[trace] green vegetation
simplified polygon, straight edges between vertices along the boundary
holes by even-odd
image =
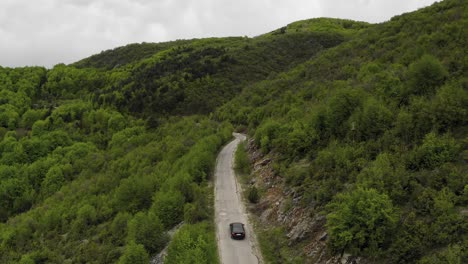
[[[327,215],[328,245],[330,252],[347,252],[385,263],[464,263],[466,259],[468,188],[467,184],[468,64],[466,57],[468,18],[466,1],[445,0],[425,9],[395,17],[385,23],[374,25],[346,20],[318,19],[300,21],[259,37],[218,38],[135,44],[103,52],[69,66],[60,64],[49,70],[40,67],[0,68],[0,263],[145,263],[170,242],[166,232],[184,220],[184,225],[169,244],[167,263],[217,263],[213,218],[211,179],[217,152],[230,139],[234,127],[245,128],[263,154],[272,153],[275,171],[301,198],[300,204]],[[296,254],[303,251],[289,248],[284,228],[276,228],[259,236],[266,260],[303,263],[308,257]],[[236,154],[236,167],[248,174],[249,161],[243,145]],[[251,190],[252,202],[259,199],[258,192]]]
[[[304,257],[299,255],[300,253],[292,247],[288,246],[288,240],[285,235],[286,231],[280,227],[276,227],[268,230],[263,230],[258,233],[258,238],[262,254],[264,259],[267,263],[278,264],[286,263],[297,264],[304,263]]]
[[[463,1],[447,0],[416,12],[394,17],[390,22],[359,27],[349,41],[322,52],[310,60],[273,78],[259,82],[242,91],[240,95],[218,109],[214,116],[220,120],[229,120],[235,127],[245,127],[260,150],[265,154],[273,153],[276,172],[301,199],[301,204],[327,216],[328,250],[339,254],[345,252],[369,258],[377,262],[402,263],[435,263],[444,259],[459,259],[467,257],[459,248],[466,248],[466,198],[467,169],[466,162],[466,142],[468,98],[468,62],[463,55],[467,39],[462,31],[468,24],[466,17],[467,4]],[[281,243],[277,248],[265,247],[264,252],[280,252],[289,246]],[[294,26],[299,29],[309,27],[305,21]],[[284,32],[293,28],[289,25]],[[282,34],[280,30],[272,33]]]
[[[250,161],[247,153],[245,140],[244,142],[239,143],[235,153],[235,158],[234,162],[235,162],[234,166],[237,173],[245,174],[246,175],[250,174]]]
[[[254,186],[253,186],[249,188],[247,197],[248,197],[249,202],[253,203],[257,203],[259,200],[259,194],[258,189]]]
[[[179,232],[175,236],[168,249],[168,255],[165,262],[170,264],[187,263],[201,264],[204,263],[212,263],[214,264],[219,263],[218,254],[216,246],[216,241],[214,231],[213,233],[214,228],[209,226],[205,223],[200,223],[202,224],[188,225],[183,226]]]
[[[396,226],[397,219],[390,199],[384,194],[380,194],[376,189],[365,189],[359,188],[354,190],[350,193],[340,194],[336,196],[336,201],[329,204],[330,210],[327,219],[327,227],[330,237],[329,241],[331,249],[337,251],[342,252],[346,251],[358,256],[362,254],[371,255],[376,254],[394,230]]]
[[[0,136],[0,147],[2,155],[0,159],[0,263],[31,262],[64,263],[68,262],[99,263],[135,263],[139,261],[147,262],[148,257],[158,253],[168,242],[167,230],[184,220],[184,209],[191,206],[196,209],[191,218],[193,223],[208,221],[210,206],[205,197],[218,149],[231,137],[232,125],[216,122],[204,116],[166,117],[158,121],[157,128],[151,124],[152,120],[139,118],[113,108],[97,104],[90,99],[85,90],[80,90],[81,85],[87,85],[91,88],[100,82],[86,82],[94,78],[91,73],[96,70],[79,70],[61,64],[49,71],[42,68],[0,68],[2,78],[2,107],[9,110],[4,115]],[[215,251],[211,236],[206,243]]]

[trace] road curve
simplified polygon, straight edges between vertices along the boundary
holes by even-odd
[[[220,259],[222,264],[249,264],[262,263],[258,250],[256,246],[256,240],[243,205],[241,198],[241,186],[237,183],[233,169],[234,152],[241,141],[245,140],[245,135],[234,133],[235,139],[223,148],[219,154],[217,160],[215,172],[215,207],[217,240]],[[234,240],[230,238],[229,222],[241,222],[245,224],[246,232],[246,238],[243,240]]]

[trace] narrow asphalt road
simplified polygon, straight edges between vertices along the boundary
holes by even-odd
[[[220,258],[222,264],[241,264],[262,263],[261,258],[258,258],[259,254],[256,240],[243,205],[241,199],[241,186],[237,183],[233,169],[234,152],[241,141],[245,140],[245,136],[240,134],[234,133],[235,139],[223,148],[218,157],[215,172],[215,209],[217,230],[217,239]],[[241,222],[245,224],[246,232],[246,238],[243,240],[235,240],[230,238],[229,224],[233,222]]]

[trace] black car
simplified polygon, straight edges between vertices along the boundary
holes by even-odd
[[[245,237],[245,233],[244,224],[240,223],[232,223],[231,222],[230,227],[231,238],[236,239],[244,239]]]

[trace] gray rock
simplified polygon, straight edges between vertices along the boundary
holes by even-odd
[[[327,232],[325,232],[320,236],[319,241],[325,241],[326,240],[328,236]]]

